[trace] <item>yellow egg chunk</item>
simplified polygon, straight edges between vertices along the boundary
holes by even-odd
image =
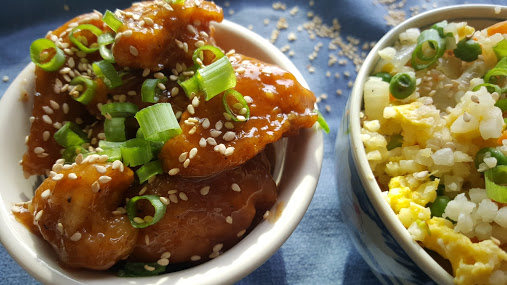
[[[449,260],[452,266],[455,277],[454,282],[457,284],[489,284],[494,283],[490,278],[496,270],[504,270],[507,265],[507,253],[502,250],[494,240],[485,240],[481,242],[475,243],[463,234],[455,232],[451,222],[442,218],[434,217],[427,221],[431,234],[426,236],[422,243],[425,248],[435,251],[443,257]]]
[[[389,192],[386,197],[387,201],[396,214],[400,213],[401,209],[410,207],[412,202],[419,205],[424,206],[428,203],[434,201],[436,197],[436,190],[438,186],[439,180],[429,181],[415,185],[414,184],[410,185],[406,177],[402,176],[396,176],[398,177],[393,177],[389,183]]]
[[[401,125],[402,130],[402,134],[404,138],[404,145],[413,145],[418,144],[422,146],[426,146],[426,141],[432,137],[436,128],[438,128],[441,124],[440,111],[433,106],[428,106],[418,101],[416,101],[409,104],[395,106],[391,107],[394,112],[390,114],[392,123],[397,123]],[[383,116],[387,116],[385,112]]]

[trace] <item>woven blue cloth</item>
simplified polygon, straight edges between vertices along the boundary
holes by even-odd
[[[413,12],[421,12],[438,7],[467,3],[468,1],[407,0],[403,7],[396,8],[397,12],[388,17],[389,4],[380,4],[381,0],[315,0],[279,1],[286,6],[273,5],[273,0],[248,1],[244,0],[215,1],[224,8],[225,18],[249,28],[266,38],[270,38],[280,18],[286,18],[287,28],[281,30],[275,45],[286,52],[300,70],[314,93],[322,98],[319,105],[331,128],[331,133],[325,136],[324,158],[320,180],[315,195],[308,211],[295,231],[279,251],[258,269],[237,284],[377,284],[378,281],[351,243],[346,229],[339,214],[339,206],[336,187],[336,176],[334,164],[334,142],[343,111],[356,74],[356,67],[346,55],[352,48],[357,47],[355,53],[364,58],[370,47],[363,49],[364,44],[379,40],[391,27],[388,23],[393,23],[404,12],[407,19]],[[54,0],[35,1],[31,0],[3,1],[0,11],[0,78],[9,77],[8,82],[0,81],[0,96],[4,92],[15,77],[30,61],[28,50],[32,41],[45,35],[47,31],[56,28],[72,17],[85,12],[128,7],[131,2],[118,0],[103,1],[91,0],[86,1]],[[328,49],[330,39],[319,33],[313,40],[304,27],[310,27],[313,15],[321,18],[324,25],[333,27],[333,19],[337,19],[340,26],[339,30],[335,30],[347,45],[349,36],[360,41],[344,48],[345,55],[339,55],[340,49]],[[0,284],[39,284],[20,267],[0,245]],[[475,0],[474,3],[505,4],[502,0],[493,1]],[[293,32],[297,39],[291,42],[288,37]],[[405,1],[394,0],[395,4]]]

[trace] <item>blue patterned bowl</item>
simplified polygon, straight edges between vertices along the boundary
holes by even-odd
[[[342,217],[350,231],[353,242],[362,256],[383,284],[453,284],[453,277],[438,264],[427,252],[414,241],[393,212],[384,197],[369,166],[360,136],[360,121],[359,114],[362,108],[363,94],[363,86],[366,80],[379,60],[378,51],[393,44],[398,38],[400,33],[410,28],[425,28],[443,20],[454,21],[466,21],[475,28],[483,28],[500,21],[507,19],[507,7],[502,6],[500,12],[492,5],[462,5],[446,7],[426,12],[405,21],[393,29],[382,38],[372,50],[366,59],[359,72],[345,111],[336,144],[336,153],[337,179]]]

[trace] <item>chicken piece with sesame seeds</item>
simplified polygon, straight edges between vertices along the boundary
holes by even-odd
[[[100,163],[84,163],[65,168],[61,165],[55,165],[55,169],[60,170],[47,179],[39,186],[31,203],[28,204],[28,210],[32,217],[31,221],[44,238],[52,245],[60,259],[66,266],[99,270],[107,269],[128,256],[133,249],[139,231],[132,227],[127,216],[113,213],[124,201],[124,195],[134,179],[132,170],[126,167],[115,167],[110,163]]]
[[[300,128],[310,128],[316,121],[318,116],[314,109],[316,99],[313,93],[302,86],[292,74],[276,66],[265,63],[258,60],[237,54],[228,56],[236,72],[237,82],[235,89],[243,95],[250,97],[251,101],[248,105],[250,110],[250,119],[244,122],[235,122],[224,116],[225,108],[222,101],[223,94],[216,96],[193,110],[194,114],[189,111],[183,113],[180,123],[182,134],[166,142],[159,156],[166,171],[179,169],[175,174],[183,176],[207,176],[236,167],[255,156],[264,149],[266,145],[275,142],[284,136],[298,134]],[[178,159],[181,154],[194,148],[200,150],[190,161],[187,167]],[[216,129],[216,123],[220,121],[230,128]],[[188,124],[190,117],[200,124]],[[206,144],[201,143],[202,139],[207,140]]]
[[[171,177],[167,175],[158,175],[153,182],[134,187],[129,194],[136,197],[141,188],[146,187],[144,195],[153,194],[163,197],[169,202],[165,216],[157,223],[151,226],[140,230],[138,239],[134,250],[129,259],[135,261],[156,262],[164,252],[170,252],[170,263],[184,263],[198,259],[193,256],[200,256],[199,262],[205,261],[217,254],[213,249],[216,244],[222,244],[221,253],[236,244],[242,237],[241,232],[256,225],[264,213],[273,206],[277,198],[277,188],[271,176],[269,163],[262,153],[261,154],[239,167],[202,180],[188,179],[180,177]],[[151,206],[145,204],[140,206],[137,216],[153,215]]]
[[[190,66],[192,65],[192,55],[198,43],[213,44],[213,39],[209,36],[211,32],[209,24],[210,21],[220,22],[224,19],[222,9],[212,2],[191,0],[169,5],[162,1],[157,1],[134,3],[132,7],[125,10],[121,15],[121,20],[125,23],[119,30],[113,49],[114,56],[119,66],[126,66],[133,68],[156,70],[161,70],[165,68],[173,68],[177,62],[183,62]]]

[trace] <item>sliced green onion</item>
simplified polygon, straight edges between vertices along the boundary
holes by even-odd
[[[232,89],[228,89],[224,94],[222,98],[223,104],[226,111],[231,117],[232,120],[237,122],[240,121],[247,121],[250,117],[250,110],[247,103],[242,94]],[[232,105],[232,109],[236,109],[236,111],[231,110],[228,97],[232,96],[235,102]],[[236,104],[241,105],[236,107]]]
[[[315,113],[316,111],[318,115],[317,123],[319,123],[320,127],[327,133],[331,132],[330,131],[330,129],[324,117],[320,112],[319,110],[315,109],[314,108]]]
[[[157,263],[144,263],[130,262],[126,262],[117,272],[118,277],[138,277],[155,276],[161,274],[165,272],[167,266],[162,266]],[[147,266],[154,268],[151,272],[144,267]]]
[[[419,36],[417,40],[417,45],[412,55],[412,61],[411,59],[412,67],[416,70],[420,70],[425,68],[429,66],[435,62],[439,58],[443,55],[446,49],[446,45],[445,40],[441,38],[438,31],[434,29],[423,30]],[[430,51],[428,56],[427,54],[429,49]]]
[[[449,23],[445,20],[440,22],[439,22],[433,25],[431,28],[432,29],[436,30],[439,34],[439,36],[443,38],[447,36],[452,35],[452,33],[450,33],[444,34],[444,29],[448,24]]]
[[[85,154],[89,153],[88,150],[87,150],[81,146],[76,146],[71,146],[66,148],[62,154],[62,158],[66,160],[64,161],[67,163],[71,163],[75,162],[75,160],[76,156],[80,153],[85,155]]]
[[[477,152],[474,160],[475,166],[478,169],[481,163],[485,162],[483,161],[487,153],[489,153],[490,157],[494,157],[497,161],[497,165],[507,165],[507,158],[503,153],[503,152],[495,148],[490,147],[486,147],[481,149]]]
[[[486,87],[487,91],[490,93],[497,92],[499,95],[502,94],[502,90],[498,85],[489,83],[484,83],[479,85],[478,85],[473,88],[472,91],[478,91],[482,86]]]
[[[171,103],[159,103],[140,110],[135,116],[139,124],[145,139],[149,141],[160,141],[164,142],[171,138],[181,134],[182,131],[172,109]]]
[[[166,142],[160,141],[150,141],[152,152],[154,157],[157,157],[162,148],[165,143]],[[136,138],[143,138],[144,140],[144,135],[141,128],[139,128],[136,133]]]
[[[442,217],[443,214],[447,205],[450,201],[451,200],[449,197],[445,196],[437,196],[434,202],[430,203],[429,206],[431,212],[431,216],[434,217],[434,216],[438,217]]]
[[[224,56],[211,64],[196,71],[195,75],[191,78],[185,81],[180,83],[187,96],[191,97],[191,94],[202,90],[206,95],[205,99],[207,101],[224,91],[235,87],[236,83],[236,79],[235,72],[228,58]]]
[[[121,117],[114,117],[111,119],[106,119],[104,123],[104,132],[107,140],[113,142],[124,142],[126,139],[125,122],[125,118]]]
[[[108,10],[106,10],[102,19],[102,21],[108,25],[113,31],[117,33],[119,28],[123,25],[123,22],[117,18],[115,14]]]
[[[108,160],[106,161],[112,162],[116,160],[120,160],[121,162],[122,158],[121,149],[119,148],[107,148],[98,153],[101,155],[106,155],[108,156]]]
[[[87,53],[91,53],[97,51],[99,48],[97,43],[95,47],[91,47],[94,45],[87,46],[82,43],[81,40],[75,37],[74,34],[75,33],[79,31],[84,31],[86,30],[90,32],[95,35],[98,39],[99,36],[103,34],[102,30],[95,26],[91,24],[84,24],[80,25],[76,26],[78,27],[73,28],[69,34],[69,40],[81,50]]]
[[[493,51],[494,51],[497,58],[497,60],[499,60],[505,57],[507,57],[507,40],[505,39],[504,39],[498,43],[493,47]]]
[[[139,109],[138,106],[132,103],[128,102],[113,102],[115,103],[110,103],[106,104],[101,107],[101,114],[103,115],[110,114],[113,118],[118,117],[129,117],[133,116],[137,113]]]
[[[159,101],[159,97],[162,90],[159,87],[159,83],[165,84],[168,81],[167,77],[164,77],[160,79],[146,79],[143,83],[141,90],[141,94],[142,100],[143,102],[152,103],[156,103]]]
[[[98,147],[102,149],[120,148],[121,147],[124,145],[124,142],[113,142],[105,140],[100,140],[98,144]]]
[[[30,47],[30,54],[32,62],[44,70],[49,72],[58,70],[65,62],[65,55],[63,51],[59,48],[58,48],[54,42],[48,39],[42,38],[43,39],[38,39],[33,42]],[[50,52],[48,50],[54,50],[54,55],[51,56]]]
[[[379,77],[385,82],[390,83],[391,80],[393,76],[390,74],[386,72],[379,72],[375,74],[372,76]]]
[[[164,217],[166,210],[166,205],[160,201],[160,196],[154,195],[145,195],[143,196],[136,196],[131,198],[128,202],[126,206],[126,210],[130,221],[133,227],[138,228],[145,228],[149,226],[153,225],[160,221]],[[140,200],[148,200],[154,208],[155,212],[151,221],[142,223],[138,223],[134,220],[136,217],[137,212],[136,203]]]
[[[74,77],[70,83],[70,85],[80,85],[84,87],[85,87],[85,91],[81,93],[82,94],[78,97],[73,97],[73,99],[83,104],[87,105],[94,98],[96,89],[97,88],[97,84],[95,81],[85,77],[79,76],[78,77]]]
[[[391,150],[397,148],[397,147],[401,147],[403,143],[403,136],[400,134],[395,134],[393,135],[392,135],[389,142],[386,147],[387,147],[387,150]]]
[[[144,164],[150,161],[153,157],[153,155],[150,142],[140,138],[137,138],[126,141],[121,148],[121,151],[124,164],[131,166],[136,166]]]
[[[153,177],[164,172],[162,166],[161,162],[159,160],[155,160],[145,164],[136,171],[136,173],[139,179],[139,183],[141,184],[143,183],[152,177]]]
[[[503,77],[507,77],[507,57],[503,57],[496,65],[496,66],[487,72],[484,77],[484,81],[487,83],[491,83],[490,80],[493,77],[499,76]]]
[[[192,77],[187,79],[188,80],[182,81],[178,80],[178,84],[180,85],[187,96],[190,97],[196,94],[200,91],[200,82],[199,75],[198,77],[197,74]]]
[[[485,186],[488,198],[501,203],[507,203],[507,185],[507,170],[507,166],[502,165],[487,170],[485,173]]]
[[[416,89],[416,81],[415,77],[411,74],[407,73],[398,73],[394,75],[390,83],[389,89],[392,96],[398,99],[404,99],[410,96]]]
[[[106,33],[99,36],[97,41],[99,46],[99,51],[102,58],[107,61],[111,63],[115,63],[115,59],[114,57],[111,49],[107,48],[107,45],[114,43],[115,39],[113,35],[110,33]]]
[[[215,56],[214,60],[213,58],[213,62],[214,62],[221,58],[225,56],[225,54],[217,47],[210,45],[206,45],[201,47],[200,47],[194,51],[192,58],[194,62],[195,65],[199,65],[198,61],[197,63],[197,58],[200,58],[202,61],[202,57],[201,55],[204,51],[208,51],[212,52]]]
[[[80,127],[76,124],[72,122],[66,122],[56,133],[55,131],[54,137],[55,141],[63,147],[67,148],[71,146],[80,146],[88,141],[87,134],[82,131]]]
[[[477,60],[480,54],[481,56],[482,52],[482,49],[480,44],[472,39],[466,38],[465,38],[458,42],[456,49],[454,49],[454,53],[456,57],[462,60],[467,62],[471,62]]]
[[[121,86],[123,83],[121,78],[119,74],[111,63],[105,60],[103,60],[98,62],[94,62],[92,66],[94,73],[99,77],[103,78],[105,84],[111,89]]]

